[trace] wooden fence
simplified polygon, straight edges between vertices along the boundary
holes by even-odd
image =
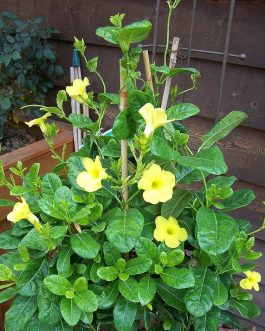
[[[237,0],[235,8],[230,39],[229,53],[238,56],[228,56],[226,73],[222,98],[220,108],[220,115],[223,116],[233,109],[238,109],[246,112],[249,116],[247,121],[230,135],[228,139],[223,140],[220,144],[230,169],[228,173],[238,176],[237,187],[248,187],[253,190],[257,197],[256,201],[236,214],[242,218],[252,220],[254,229],[262,223],[265,213],[262,203],[265,199],[265,178],[264,174],[265,162],[265,90],[265,39],[264,28],[265,6],[264,1],[241,1]],[[14,12],[22,19],[41,15],[45,17],[45,25],[52,26],[60,31],[59,37],[50,41],[57,51],[59,63],[65,68],[65,77],[55,82],[56,87],[50,94],[50,101],[54,96],[57,89],[69,83],[69,68],[72,58],[72,41],[74,36],[84,39],[88,46],[88,57],[100,56],[99,70],[106,79],[108,91],[117,91],[119,87],[118,66],[118,60],[121,54],[118,48],[106,43],[95,35],[95,27],[107,25],[109,16],[119,12],[126,12],[126,22],[145,18],[154,21],[156,0],[23,0],[8,0],[0,2],[0,10],[10,10]],[[191,138],[194,148],[198,142],[198,138],[214,124],[220,86],[220,77],[229,11],[231,1],[203,0],[198,0],[194,20],[194,27],[190,65],[201,71],[202,76],[199,82],[198,89],[185,97],[185,101],[194,103],[199,106],[201,110],[200,115],[193,119],[186,121],[186,125],[191,129]],[[193,5],[194,1],[183,0],[172,19],[172,35],[180,37],[182,49],[178,61],[178,66],[185,66],[188,46]],[[261,291],[255,294],[255,301],[261,306],[262,312],[260,316],[253,321],[258,331],[265,330],[265,256],[260,261],[259,270],[263,276]],[[165,42],[165,24],[167,9],[165,0],[161,0],[158,35],[157,43],[162,46]],[[256,237],[256,248],[265,254],[265,233],[258,233]],[[100,91],[101,87],[97,77],[93,76],[89,78],[93,89]],[[161,64],[163,47],[158,46],[156,62]],[[253,327],[253,322],[245,321],[244,325]],[[152,44],[152,35],[145,44]],[[184,85],[183,79],[179,84]]]

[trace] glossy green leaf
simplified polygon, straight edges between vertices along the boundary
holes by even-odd
[[[223,155],[219,148],[217,146],[202,150],[195,155],[193,156],[183,156],[178,159],[178,161],[181,165],[192,168],[192,169],[196,169],[207,172],[212,174],[219,175],[224,173],[227,171],[227,167],[224,161]]]
[[[97,310],[98,306],[98,302],[97,297],[92,291],[88,290],[87,291],[74,293],[76,294],[75,295],[74,300],[77,306],[82,310],[86,312],[93,312]]]
[[[126,109],[118,114],[113,125],[112,132],[114,137],[119,140],[125,140],[133,138],[134,135],[136,131],[136,123],[132,117],[131,112],[130,114],[129,109]]]
[[[39,294],[37,299],[38,307],[38,311],[39,309],[38,317],[41,323],[51,326],[54,326],[58,324],[61,320],[62,316],[61,314],[59,305],[52,301],[46,298],[44,298],[40,295]]]
[[[168,285],[164,283],[161,279],[157,279],[156,282],[157,288],[157,292],[162,299],[163,299],[165,303],[174,308],[183,312],[187,311],[186,310],[185,305],[183,299],[185,292],[185,290],[181,290],[175,289]]]
[[[233,307],[237,310],[238,310],[241,315],[245,318],[250,319],[252,319],[260,314],[260,308],[254,303],[249,301],[239,300],[232,300],[231,305]]]
[[[65,295],[66,292],[72,288],[71,284],[67,279],[62,276],[58,275],[49,275],[51,276],[47,276],[44,280],[44,283],[48,290],[54,294],[59,295]]]
[[[68,119],[74,127],[78,128],[82,130],[90,130],[94,125],[94,124],[90,118],[86,116],[85,115],[72,113],[72,114],[69,115]]]
[[[134,278],[130,277],[125,281],[121,281],[121,279],[118,284],[118,288],[123,297],[132,302],[139,302],[138,295],[138,283]]]
[[[11,269],[7,266],[3,264],[0,264],[0,281],[9,281],[13,279],[13,274]]]
[[[94,239],[88,234],[84,232],[80,233],[82,234],[79,233],[72,235],[70,239],[72,248],[75,253],[84,258],[91,259],[93,259],[98,254],[100,247],[100,246],[95,239]]]
[[[118,44],[117,37],[116,38],[117,33],[120,29],[114,26],[104,26],[106,27],[101,27],[97,28],[96,32],[96,36],[97,35],[107,41],[113,44]]]
[[[146,238],[142,237],[137,240],[135,247],[136,252],[139,257],[147,258],[153,262],[153,264],[155,264],[159,262],[159,258],[157,246],[150,240]]]
[[[219,324],[220,311],[216,309],[212,309],[211,311],[204,315],[200,317],[196,317],[194,320],[194,331],[216,331]]]
[[[147,20],[144,20],[136,22],[125,26],[120,30],[118,30],[116,37],[119,42],[130,44],[131,43],[138,43],[142,41],[147,38],[148,35],[152,28],[152,24],[148,21]]]
[[[105,242],[103,247],[104,257],[105,261],[108,266],[116,266],[117,268],[117,260],[118,260],[122,257],[120,253],[114,245],[108,242]]]
[[[53,197],[57,189],[61,187],[62,185],[61,179],[56,174],[52,173],[47,173],[43,178],[41,184],[41,191],[44,198],[49,197]]]
[[[175,189],[177,190],[174,190],[172,198],[168,201],[162,204],[161,213],[163,217],[167,218],[170,216],[172,216],[177,219],[177,218],[180,214],[188,205],[192,199],[192,195],[189,191],[180,189]]]
[[[113,281],[118,278],[119,272],[114,266],[110,266],[108,267],[100,267],[97,272],[97,274],[100,278],[101,279],[108,281]]]
[[[16,249],[21,241],[22,240],[12,235],[12,230],[8,230],[0,234],[0,248],[3,249]]]
[[[235,191],[232,195],[223,202],[224,208],[223,207],[222,211],[229,211],[247,206],[248,205],[256,198],[254,194],[251,190],[247,189],[242,189]]]
[[[167,111],[168,119],[181,120],[183,120],[187,118],[195,115],[199,113],[199,111],[200,111],[198,107],[192,104],[188,103],[180,103],[182,104],[178,104],[174,105],[167,109]]]
[[[165,268],[161,274],[160,275],[161,279],[167,284],[172,287],[178,289],[182,289],[192,287],[194,286],[194,278],[191,270],[185,268],[179,269],[172,267],[170,268]]]
[[[154,279],[149,275],[145,275],[147,276],[144,276],[140,279],[138,287],[138,297],[141,304],[143,306],[149,303],[154,297],[156,293],[156,283]]]
[[[138,257],[131,259],[127,262],[126,267],[123,271],[123,272],[128,274],[129,275],[134,275],[141,274],[147,272],[150,268],[152,264],[152,262],[149,258],[145,257]]]
[[[113,282],[109,284],[100,295],[98,298],[99,309],[107,309],[111,307],[116,302],[119,295],[118,284],[118,282]]]
[[[62,247],[60,253],[59,253],[56,266],[58,271],[58,274],[63,276],[67,276],[70,270],[71,265],[70,260],[71,256],[73,253],[72,249],[70,245],[68,245]]]
[[[105,233],[107,237],[108,241],[112,242],[112,243],[120,252],[125,253],[130,251],[134,247],[136,240],[140,237],[143,227],[144,223],[144,219],[141,213],[137,210],[132,208],[125,211],[121,211],[118,207],[109,212],[109,218],[108,225],[107,229]]]
[[[206,134],[202,137],[202,144],[200,148],[201,149],[206,149],[212,146],[218,141],[222,139],[228,135],[232,130],[247,118],[247,114],[243,112],[239,111],[232,111],[215,125],[213,129],[212,129]]]
[[[11,306],[9,310],[7,312],[5,316],[5,331],[22,331],[26,330],[26,325],[33,315],[37,309],[37,307],[36,296],[27,297],[19,296],[13,301]]]
[[[184,299],[187,309],[190,313],[196,317],[200,317],[206,314],[212,307],[217,296],[217,280],[215,274],[211,270],[206,267],[197,267],[193,269],[193,273],[195,278],[195,284],[194,288],[190,289],[185,296]]]
[[[60,308],[62,315],[65,321],[71,326],[73,326],[77,324],[81,316],[81,311],[75,304],[73,299],[69,299],[63,298],[61,301]]]
[[[228,299],[228,291],[225,285],[220,281],[218,281],[217,286],[217,297],[214,303],[216,306],[220,306],[226,303]]]
[[[11,287],[12,288],[5,289],[5,290],[0,292],[0,304],[6,301],[7,301],[15,296],[18,292],[19,291],[15,288]]]
[[[48,274],[48,262],[44,259],[37,259],[39,260],[34,260],[30,262],[27,266],[22,272],[17,282],[17,289],[19,290],[19,294],[25,296],[29,296],[36,295],[38,292],[41,284],[43,280]]]
[[[171,161],[177,161],[180,156],[179,152],[170,147],[166,140],[156,135],[155,134],[151,143],[150,149],[152,154],[162,159],[162,160]]]
[[[221,254],[227,251],[231,245],[234,239],[235,235],[237,231],[237,227],[236,223],[233,218],[223,213],[219,212],[203,207],[201,207],[198,212],[196,216],[197,226],[197,236],[198,242],[202,250],[209,254],[216,256],[217,254]]]
[[[131,331],[136,315],[137,311],[137,305],[124,299],[122,296],[120,296],[114,307],[113,314],[115,327],[120,331]]]
[[[15,202],[10,200],[4,199],[0,199],[0,207],[13,207],[15,204]]]

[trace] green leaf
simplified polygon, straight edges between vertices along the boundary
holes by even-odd
[[[225,214],[220,212],[216,212],[213,210],[201,207],[198,212],[196,216],[197,226],[197,236],[198,242],[202,250],[209,254],[216,256],[216,255],[221,254],[227,251],[231,245],[235,237],[237,231],[237,227],[236,223],[233,218]]]
[[[74,235],[72,235],[70,239],[72,248],[75,253],[84,258],[91,259],[95,258],[99,251],[100,247],[100,246],[95,239],[94,239],[88,234],[84,232],[82,234],[78,233]]]
[[[135,303],[129,302],[126,300],[121,296],[120,296],[114,307],[113,314],[115,327],[120,331],[130,331],[132,330],[132,326],[134,322],[136,316],[137,310],[137,306]]]
[[[223,207],[222,211],[229,211],[247,206],[248,205],[256,198],[254,194],[251,190],[247,189],[242,189],[235,191],[232,195],[223,202],[224,208]]]
[[[58,274],[63,276],[67,276],[69,273],[71,265],[70,260],[71,256],[73,253],[72,249],[70,245],[68,245],[62,247],[60,253],[59,253],[56,266],[58,271]]]
[[[137,240],[135,247],[136,252],[139,257],[147,258],[153,262],[153,264],[155,264],[159,262],[159,256],[157,246],[150,240],[146,238],[142,237]]]
[[[154,106],[156,102],[153,95],[142,91],[137,90],[133,90],[128,93],[128,97],[129,111],[135,121],[139,121],[139,120],[143,121],[143,117],[140,115],[139,111],[145,104],[150,103]]]
[[[13,274],[11,269],[7,266],[3,264],[0,264],[0,281],[8,281],[13,280]]]
[[[181,156],[178,151],[176,151],[168,145],[168,144],[165,139],[160,137],[156,135],[155,134],[151,143],[150,150],[152,154],[158,157],[163,160],[170,161],[176,161]]]
[[[120,96],[119,94],[111,93],[100,93],[99,92],[98,99],[101,103],[106,102],[111,103],[109,104],[114,104],[119,105],[120,103]]]
[[[0,234],[0,248],[3,249],[16,249],[21,241],[22,240],[12,235],[12,230],[8,230]]]
[[[229,176],[231,177],[223,176],[218,176],[212,179],[207,182],[207,186],[209,187],[214,184],[215,185],[219,188],[223,188],[232,186],[233,184],[237,179],[235,176]]]
[[[89,216],[91,213],[91,206],[89,205],[87,205],[76,212],[75,215],[71,218],[72,222],[79,224],[86,225],[90,223]]]
[[[124,27],[117,32],[116,37],[119,42],[130,44],[131,43],[138,43],[142,41],[147,38],[148,35],[152,28],[152,24],[149,21],[145,20],[141,20],[143,21],[135,22]]]
[[[72,113],[72,114],[69,115],[68,119],[73,126],[82,130],[90,130],[94,125],[94,124],[90,118],[86,116],[85,115]]]
[[[0,207],[13,207],[15,204],[15,202],[10,200],[2,199],[0,199]]]
[[[183,312],[187,311],[186,310],[183,298],[185,291],[186,290],[178,290],[171,287],[164,283],[161,279],[156,279],[157,292],[162,299],[163,299],[165,303],[174,308]]]
[[[118,44],[117,37],[116,39],[117,32],[121,29],[113,26],[106,26],[104,27],[100,27],[96,29],[96,35],[97,35],[107,41],[113,44]]]
[[[171,249],[170,251],[166,253],[166,257],[165,266],[169,267],[173,267],[183,262],[185,256],[184,252],[180,249]]]
[[[17,282],[17,288],[19,292],[20,295],[25,296],[29,296],[36,295],[38,292],[41,284],[45,276],[47,276],[48,272],[48,262],[44,259],[39,259],[33,261],[29,263],[25,269],[22,272]]]
[[[41,184],[41,191],[44,198],[53,198],[54,195],[57,189],[61,187],[62,185],[61,179],[55,174],[53,173],[47,173],[43,178]]]
[[[125,281],[121,281],[121,279],[118,284],[118,288],[123,297],[132,302],[139,302],[138,295],[138,283],[134,278],[130,277]]]
[[[152,262],[149,258],[145,257],[138,257],[129,260],[126,265],[126,268],[122,271],[125,273],[129,275],[134,275],[141,274],[147,272],[150,268],[152,264]]]
[[[49,275],[51,276],[47,276],[44,280],[44,283],[48,290],[54,294],[59,295],[65,295],[65,293],[69,290],[71,290],[71,284],[67,279],[62,276],[58,275]]]
[[[76,279],[73,286],[74,290],[79,293],[79,292],[83,292],[88,290],[88,286],[87,279],[84,277],[80,277]]]
[[[86,312],[93,312],[97,310],[98,308],[98,301],[97,297],[92,291],[88,290],[87,291],[74,293],[76,294],[75,295],[74,300],[77,306],[82,310]]]
[[[220,312],[220,316],[219,323],[222,324],[227,324],[231,325],[235,327],[239,330],[242,330],[242,328],[239,322],[235,316],[231,313],[227,311],[221,310]]]
[[[245,318],[250,319],[252,319],[260,314],[260,308],[254,303],[249,301],[239,300],[232,300],[231,302],[231,306],[238,310],[241,315]]]
[[[61,90],[59,91],[58,92],[56,98],[57,107],[61,110],[63,110],[63,102],[66,101],[67,101],[67,94],[65,90]]]
[[[123,140],[132,139],[136,131],[136,123],[132,117],[131,112],[130,114],[129,109],[127,109],[119,113],[115,120],[113,125],[112,132],[114,137],[119,140]]]
[[[60,307],[55,302],[48,300],[50,299],[45,298],[40,295],[39,294],[37,300],[39,313],[38,315],[38,319],[39,319],[41,323],[52,326],[56,326],[61,320],[62,316],[61,317]]]
[[[71,326],[73,326],[77,324],[81,316],[81,311],[75,304],[73,299],[69,299],[63,298],[61,301],[60,308],[62,315],[65,321]]]
[[[97,275],[102,279],[108,281],[113,281],[118,278],[119,272],[114,266],[111,266],[107,267],[100,267],[97,271]]]
[[[142,277],[140,281],[139,280],[138,293],[138,297],[141,304],[143,306],[149,303],[154,297],[156,293],[156,283],[153,278],[152,279],[150,275],[145,275],[147,276]]]
[[[183,120],[189,117],[196,115],[200,111],[198,107],[192,104],[188,103],[180,103],[182,104],[173,105],[172,107],[168,108],[166,112],[167,112],[168,118],[169,119],[179,120]]]
[[[47,249],[47,247],[44,240],[42,236],[39,235],[35,228],[33,228],[28,232],[22,240],[20,244],[21,247],[25,247],[30,248],[36,250],[42,251],[46,251]]]
[[[163,217],[167,218],[170,216],[172,216],[177,219],[177,218],[183,210],[187,207],[189,203],[192,199],[192,196],[190,192],[185,190],[179,189],[175,189],[172,197],[170,200],[162,204],[161,213]]]
[[[192,287],[194,286],[194,279],[193,274],[191,270],[185,268],[179,269],[172,267],[170,268],[165,268],[161,274],[160,275],[160,276],[165,283],[172,287],[176,289],[182,289]]]
[[[228,291],[225,285],[219,280],[217,284],[217,297],[214,303],[216,306],[220,306],[226,303],[228,298]]]
[[[194,319],[194,331],[216,331],[219,324],[219,322],[220,310],[214,309],[211,310],[211,311],[201,317],[198,317]]]
[[[68,226],[67,225],[63,225],[61,226],[52,226],[51,229],[51,236],[53,239],[57,239],[63,236],[67,233],[68,229]]]
[[[9,310],[7,312],[5,316],[5,331],[22,331],[27,330],[26,325],[30,320],[33,315],[37,309],[37,307],[36,296],[27,297],[19,296],[13,301],[11,306]]]
[[[102,147],[101,151],[104,156],[106,156],[116,158],[120,158],[121,154],[121,149],[120,142],[118,142],[114,139],[111,139],[108,143],[108,144]]]
[[[117,263],[116,263],[121,257],[121,256],[120,252],[116,249],[114,245],[108,242],[105,242],[103,247],[104,257],[105,261],[108,266],[115,266],[117,269]]]
[[[0,304],[6,301],[7,301],[15,296],[18,292],[19,291],[15,288],[11,287],[12,288],[9,288],[5,290],[0,292]]]
[[[111,284],[106,287],[105,288],[98,298],[98,301],[99,309],[107,309],[109,308],[116,302],[119,295],[118,284],[118,282],[112,282]]]
[[[237,126],[247,118],[247,114],[243,112],[239,111],[233,111],[230,113],[218,122],[211,131],[210,131],[202,137],[202,144],[200,148],[201,149],[206,149],[212,146],[218,141],[222,139],[226,136]]]
[[[125,253],[130,251],[134,247],[136,240],[140,237],[143,227],[144,223],[144,219],[142,215],[138,210],[134,209],[128,209],[127,211],[123,211],[118,208],[115,208],[108,213],[109,216],[107,229],[105,233],[107,237],[108,241],[112,242],[112,243],[120,252]]]
[[[189,167],[193,169],[198,169],[212,174],[219,175],[224,173],[227,171],[227,167],[224,161],[223,155],[220,149],[216,146],[215,147],[209,148],[201,151],[196,154],[197,155],[191,156],[181,156],[178,160],[179,163],[184,166]]]
[[[9,98],[7,97],[3,97],[2,99],[1,97],[0,106],[1,110],[5,111],[9,109],[11,106],[11,102]]]
[[[185,296],[184,299],[187,309],[190,313],[196,317],[200,317],[207,313],[212,308],[213,304],[216,299],[217,295],[217,280],[215,274],[210,270],[206,267],[198,267],[193,269],[193,273],[195,278],[195,284],[194,288],[190,289]]]
[[[91,72],[95,72],[97,69],[98,61],[98,57],[94,57],[90,59],[86,62],[86,68]]]

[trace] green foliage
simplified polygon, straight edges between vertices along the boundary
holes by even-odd
[[[0,14],[0,54],[1,72],[0,83],[1,87],[0,96],[0,142],[3,136],[3,128],[6,121],[11,119],[16,122],[20,121],[22,114],[19,114],[19,108],[29,104],[43,104],[45,100],[48,90],[53,87],[51,80],[54,77],[60,77],[63,73],[62,67],[56,64],[56,55],[51,45],[47,43],[47,39],[59,32],[52,28],[43,29],[39,27],[43,20],[41,16],[34,19],[29,19],[24,22],[20,20],[13,13],[5,11]],[[39,110],[35,107],[25,111],[26,116],[31,115],[33,110],[37,115]]]
[[[124,13],[110,17],[113,26],[98,29],[97,34],[112,43],[119,45],[123,53],[121,71],[128,93],[127,107],[115,119],[111,137],[100,134],[103,119],[111,104],[119,105],[123,100],[123,95],[107,92],[103,79],[97,71],[98,58],[86,59],[86,46],[84,40],[75,38],[75,46],[85,60],[87,69],[102,79],[103,91],[96,96],[90,91],[85,105],[94,110],[98,117],[96,121],[79,114],[65,115],[64,106],[67,96],[64,90],[58,92],[55,107],[41,106],[41,110],[52,113],[66,120],[87,134],[82,148],[67,159],[55,153],[52,145],[57,129],[51,126],[45,136],[57,165],[52,172],[39,175],[39,164],[35,164],[29,169],[24,169],[21,162],[10,169],[13,175],[6,179],[0,161],[0,186],[8,188],[18,204],[10,200],[0,200],[0,207],[14,208],[7,218],[14,222],[12,229],[0,234],[0,249],[11,250],[0,256],[0,303],[15,298],[5,317],[5,329],[9,331],[36,330],[99,330],[137,331],[142,324],[146,330],[210,331],[225,322],[239,328],[239,324],[230,312],[235,310],[245,318],[253,318],[259,314],[259,308],[252,302],[253,296],[234,276],[254,269],[261,253],[255,251],[254,233],[263,229],[265,225],[250,233],[250,222],[230,217],[230,212],[246,206],[255,199],[253,192],[247,189],[234,190],[235,176],[226,177],[227,168],[222,151],[216,144],[247,117],[243,112],[234,111],[218,122],[215,127],[203,136],[201,147],[192,151],[189,147],[189,133],[181,121],[199,113],[198,107],[190,103],[180,104],[175,102],[175,97],[184,92],[173,87],[168,108],[164,112],[160,107],[159,89],[168,77],[190,74],[194,89],[200,72],[191,68],[172,68],[152,65],[155,93],[145,84],[138,88],[140,73],[137,68],[142,50],[130,46],[141,41],[150,33],[151,23],[143,21],[123,26]],[[128,176],[122,175],[123,165],[120,140],[128,140]],[[177,0],[168,2],[171,9],[178,4]],[[157,114],[161,114],[162,124],[157,124]],[[13,176],[19,177],[20,184],[16,185]],[[154,109],[152,115],[147,109]]]

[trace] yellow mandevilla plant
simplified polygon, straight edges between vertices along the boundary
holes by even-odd
[[[86,171],[81,172],[77,177],[76,181],[78,185],[86,191],[89,192],[94,192],[98,190],[102,187],[102,180],[106,179],[108,176],[105,170],[102,166],[102,165],[98,155],[95,160],[95,161],[89,158],[84,158],[82,159],[82,163]]]
[[[260,273],[253,271],[248,271],[244,273],[247,277],[243,279],[240,281],[240,285],[243,289],[247,290],[251,290],[254,289],[255,291],[259,291],[259,282],[261,282],[261,277]]]
[[[163,242],[170,248],[177,248],[180,244],[180,243],[185,241],[186,239],[187,241],[188,235],[186,229],[179,226],[178,222],[174,217],[170,217],[167,219],[161,216],[158,216],[155,221],[156,227],[155,231],[154,232],[154,238],[158,241]]]
[[[39,118],[29,121],[30,122],[26,122],[24,123],[30,127],[34,126],[35,125],[39,126],[41,131],[42,131],[43,134],[46,134],[47,130],[47,127],[46,122],[47,118],[51,116],[51,113],[49,112],[48,111],[45,115]]]
[[[89,86],[89,81],[87,77],[86,76],[83,80],[79,79],[75,79],[73,82],[72,86],[67,86],[66,89],[67,94],[72,98],[81,104],[86,103],[88,99],[88,96],[86,92],[86,87]]]

